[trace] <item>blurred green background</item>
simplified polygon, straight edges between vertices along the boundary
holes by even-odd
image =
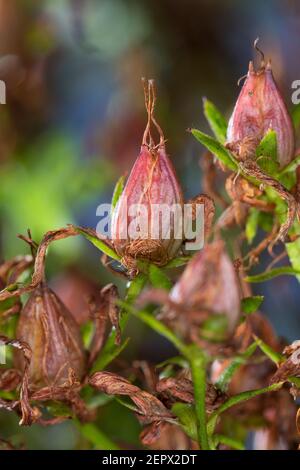
[[[202,112],[202,97],[206,96],[218,105],[225,115],[229,116],[238,92],[237,79],[247,72],[248,61],[253,58],[252,42],[258,35],[261,39],[260,46],[272,60],[275,74],[289,105],[292,81],[300,78],[299,45],[300,23],[300,5],[298,1],[273,0],[267,1],[207,0],[0,0],[0,76],[7,84],[7,105],[0,105],[0,257],[5,259],[28,250],[16,236],[30,228],[34,239],[39,241],[44,232],[71,223],[93,227],[97,226],[96,207],[103,202],[110,202],[114,184],[118,177],[131,167],[138,153],[146,120],[141,82],[142,76],[156,79],[158,91],[157,116],[167,139],[167,149],[177,169],[187,198],[201,190],[200,147],[186,131],[191,125],[208,131]],[[80,293],[87,285],[92,290],[114,279],[100,264],[98,251],[80,238],[60,242],[52,246],[46,269],[52,285],[70,308],[80,310]],[[279,278],[256,289],[266,295],[264,308],[279,334],[293,341],[300,334],[299,285],[295,279]],[[15,417],[6,413],[0,413],[0,438],[8,438],[29,448],[86,448],[90,445],[70,422],[50,428],[19,429]],[[138,442],[139,425],[131,413],[117,404],[108,403],[99,414],[99,426],[112,440],[136,447]],[[170,353],[169,345],[135,324],[131,328],[133,339],[129,355],[157,362]],[[123,425],[113,427],[114,418]]]

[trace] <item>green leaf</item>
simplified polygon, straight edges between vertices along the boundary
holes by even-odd
[[[166,269],[168,269],[180,267],[188,263],[192,257],[190,256],[182,256],[173,259],[167,263],[164,267]]]
[[[210,446],[209,446],[206,423],[207,419],[206,412],[206,404],[205,400],[206,396],[206,358],[204,352],[200,348],[195,345],[189,345],[186,354],[189,358],[191,370],[194,392],[195,410],[197,421],[198,439],[199,445],[201,450],[209,450]]]
[[[236,171],[238,170],[238,163],[235,159],[233,155],[219,142],[213,138],[200,131],[196,129],[191,129],[192,135],[203,145],[213,154],[228,168],[231,170]]]
[[[259,308],[262,303],[264,299],[264,296],[258,295],[257,296],[247,297],[243,298],[241,302],[241,310],[246,314],[250,314],[254,312]]]
[[[172,411],[174,415],[178,418],[180,424],[187,435],[193,440],[197,441],[197,422],[196,415],[194,407],[188,404],[180,403],[175,403],[172,407]]]
[[[248,243],[250,245],[253,241],[256,235],[258,226],[259,215],[259,211],[255,208],[251,208],[249,214],[247,218],[245,232]]]
[[[104,253],[111,258],[115,260],[120,261],[121,259],[114,250],[107,245],[104,241],[82,229],[82,228],[73,226],[75,229],[95,246]]]
[[[153,286],[153,287],[167,290],[168,291],[172,288],[172,284],[169,278],[160,268],[153,264],[150,264],[149,267],[148,276],[149,274],[149,280]]]
[[[223,412],[232,407],[243,402],[260,395],[266,393],[278,390],[282,387],[283,383],[281,382],[262,388],[243,392],[234,396],[230,398],[224,403],[214,412],[212,414],[208,422],[207,429],[210,436],[213,434],[218,418]]]
[[[294,172],[300,164],[300,155],[296,155],[293,160],[280,171],[279,174],[281,176],[285,174],[290,172]]]
[[[228,335],[228,319],[227,315],[221,314],[212,314],[209,318],[204,321],[202,325],[200,330],[201,336],[205,339],[216,342],[223,341]]]
[[[103,349],[101,352],[99,357],[93,365],[92,372],[99,371],[105,369],[109,363],[111,363],[116,357],[120,355],[122,351],[126,348],[131,338],[126,338],[122,344],[118,346],[114,344],[115,334],[114,330],[109,338],[112,338],[112,340],[108,342],[108,339]]]
[[[95,395],[86,400],[85,401],[89,409],[94,409],[105,405],[108,403],[109,403],[114,400],[114,396],[112,395],[107,395],[103,393],[99,393],[98,391],[97,395]]]
[[[142,291],[147,281],[147,277],[144,273],[139,273],[134,279],[130,281],[127,291],[125,299],[126,303],[133,304],[135,301]]]
[[[115,400],[123,406],[131,410],[131,411],[138,412],[138,408],[130,399],[130,398],[119,396],[114,396]]]
[[[300,275],[300,270],[297,270],[290,266],[283,266],[285,267],[275,268],[273,269],[256,275],[248,276],[244,278],[245,281],[251,283],[263,282],[272,279],[281,275],[293,275],[295,276]]]
[[[241,442],[237,440],[227,436],[218,434],[215,434],[214,437],[214,445],[216,446],[220,443],[232,448],[232,449],[239,450],[245,450],[245,445]]]
[[[283,359],[283,355],[275,351],[268,345],[262,340],[255,335],[254,334],[255,342],[258,346],[271,361],[278,365],[279,362]]]
[[[177,365],[183,369],[188,367],[188,363],[186,359],[181,356],[177,356],[166,359],[165,361],[164,361],[156,365],[156,368],[162,368],[169,365]]]
[[[263,156],[268,157],[275,162],[277,161],[277,136],[275,131],[271,129],[270,129],[263,138],[259,144],[256,149],[256,156],[258,157]]]
[[[52,403],[46,406],[48,412],[52,415],[56,417],[65,417],[67,418],[72,417],[73,414],[69,407],[65,404],[64,403],[52,402]]]
[[[238,369],[241,365],[246,363],[248,358],[250,358],[257,348],[256,343],[252,343],[242,354],[234,358],[232,361],[221,374],[218,379],[216,383],[216,387],[222,391],[225,392],[234,374]]]
[[[158,320],[152,315],[145,311],[140,311],[138,312],[134,309],[124,303],[124,307],[127,308],[130,313],[134,315],[142,321],[159,334],[169,340],[182,354],[187,355],[187,348],[185,344],[166,326]]]
[[[80,432],[89,442],[93,444],[94,449],[103,450],[119,450],[119,447],[106,436],[95,424],[89,423],[85,424],[81,424],[77,422],[77,426]]]
[[[81,336],[83,340],[84,347],[88,350],[93,338],[94,332],[94,322],[91,320],[81,326],[80,330],[81,332]]]
[[[118,201],[124,189],[126,175],[122,175],[118,180],[115,186],[112,198],[111,206],[112,204],[112,210],[115,208]]]
[[[217,140],[222,144],[224,144],[226,140],[227,128],[227,123],[224,117],[212,102],[204,98],[203,100],[204,114]]]
[[[300,124],[300,104],[298,104],[294,106],[291,113],[292,115],[292,120],[296,131]]]
[[[279,169],[279,165],[277,157],[277,138],[275,130],[269,130],[266,135],[265,135],[256,149],[257,161],[261,169],[267,173],[273,176],[277,175]]]
[[[297,276],[298,281],[300,282],[300,242],[300,238],[297,238],[295,241],[287,243],[285,245],[292,267],[299,272]]]

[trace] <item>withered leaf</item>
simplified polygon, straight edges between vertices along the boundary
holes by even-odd
[[[143,415],[147,422],[158,421],[170,418],[173,416],[172,414],[159,399],[149,393],[142,390],[138,387],[132,384],[124,378],[115,374],[108,372],[97,372],[91,376],[89,380],[90,385],[103,392],[109,395],[127,395],[134,403],[137,406],[139,414]]]
[[[246,162],[240,162],[240,167],[245,174],[256,179],[265,184],[273,188],[278,194],[287,204],[288,211],[286,221],[281,225],[278,233],[275,239],[272,244],[273,244],[280,240],[284,241],[287,235],[290,228],[294,221],[296,216],[300,217],[300,206],[298,202],[292,194],[279,182],[267,174],[263,172],[255,161],[249,160],[244,161]]]
[[[192,381],[187,378],[183,377],[170,377],[168,378],[164,378],[158,381],[156,388],[157,392],[171,401],[171,404],[179,401],[187,403],[194,403],[194,394],[193,385]],[[206,395],[205,400],[207,413],[211,413],[215,409],[220,406],[221,403],[225,401],[226,395],[217,390],[212,384],[208,382],[206,389]]]
[[[49,246],[52,242],[74,236],[80,236],[80,231],[94,236],[99,237],[93,229],[71,226],[73,225],[69,225],[69,226],[59,229],[52,231],[47,232],[44,236],[39,246],[36,254],[34,266],[34,270],[31,281],[29,285],[20,287],[15,289],[5,289],[0,292],[0,302],[9,298],[19,296],[32,291],[36,287],[43,281],[44,277],[45,259],[47,250]],[[105,242],[109,243],[109,240],[105,240]]]
[[[154,421],[154,422],[145,427],[143,431],[140,434],[140,438],[143,445],[148,446],[152,445],[157,441],[159,440],[161,436],[163,431],[166,427],[168,423],[167,423],[163,421]]]
[[[7,402],[1,399],[1,404],[3,408],[10,410],[14,409],[17,405],[19,403],[21,410],[22,417],[19,425],[29,425],[38,420],[40,416],[40,411],[36,408],[32,408],[29,401],[29,381],[28,379],[29,369],[31,362],[32,353],[31,349],[27,343],[22,341],[16,340],[11,340],[6,337],[1,335],[0,340],[4,345],[11,346],[22,352],[24,360],[24,368],[20,392],[20,398],[19,402]]]
[[[296,376],[300,375],[300,340],[297,340],[283,350],[283,354],[288,357],[285,361],[280,364],[278,369],[271,379],[270,384],[275,383],[282,382],[287,380],[289,376]]]
[[[10,391],[15,390],[21,381],[21,374],[18,370],[14,369],[0,369],[0,390],[6,391]]]

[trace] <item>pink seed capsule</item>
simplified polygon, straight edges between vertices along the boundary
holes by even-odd
[[[154,82],[150,80],[145,94],[148,117],[148,122],[144,134],[140,153],[132,169],[122,194],[113,213],[112,220],[112,238],[115,249],[122,258],[122,263],[129,269],[134,267],[136,259],[145,259],[162,266],[175,255],[182,243],[182,232],[177,230],[176,219],[172,215],[172,210],[178,210],[182,212],[183,204],[182,192],[172,164],[166,153],[163,132],[153,116],[155,101]],[[155,144],[151,132],[153,131],[152,126],[159,134],[159,143]]]
[[[227,140],[229,144],[240,143],[248,143],[249,147],[250,153],[254,154],[256,146],[270,129],[274,130],[277,135],[277,158],[281,167],[285,166],[293,159],[294,153],[294,132],[293,127],[289,113],[274,79],[270,61],[265,66],[263,61],[260,70],[255,71],[252,61],[250,62],[247,77],[238,98],[228,125]]]
[[[240,313],[240,298],[238,280],[232,263],[226,252],[222,241],[217,241],[208,245],[196,254],[188,264],[180,278],[173,288],[170,293],[170,299],[174,302],[196,312],[206,310],[214,314],[223,314],[227,316],[228,322],[228,330],[232,332],[238,321]]]

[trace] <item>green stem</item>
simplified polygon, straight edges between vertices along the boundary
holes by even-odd
[[[145,311],[136,311],[135,308],[123,302],[119,302],[122,307],[145,323],[159,334],[163,336],[171,342],[189,362],[191,367],[194,390],[195,408],[198,424],[198,435],[199,445],[202,450],[209,450],[209,446],[208,441],[206,425],[206,409],[205,405],[206,387],[206,359],[204,353],[197,347],[193,345],[186,345],[166,326],[149,313]]]
[[[198,423],[198,437],[199,445],[202,450],[209,450],[209,446],[207,433],[206,420],[206,406],[205,402],[206,392],[206,362],[205,357],[202,351],[197,348],[193,348],[193,351],[189,358],[190,362],[191,369],[193,382],[194,392],[195,407],[196,415]]]

